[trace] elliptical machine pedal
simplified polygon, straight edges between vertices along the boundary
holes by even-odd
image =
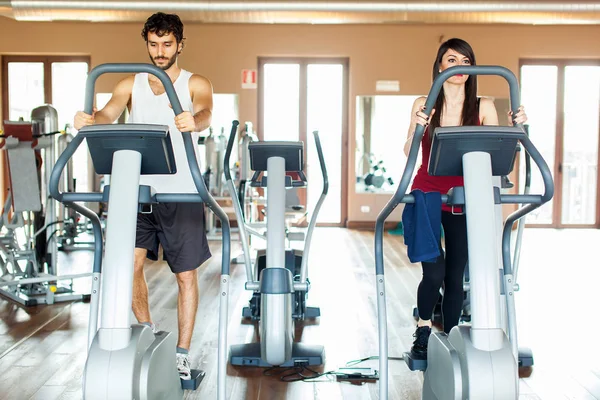
[[[427,368],[427,359],[414,358],[411,352],[409,351],[404,353],[403,358],[411,371],[425,371]]]
[[[181,379],[181,383],[182,389],[187,390],[195,390],[197,389],[204,378],[206,374],[204,371],[196,369],[191,369],[191,379],[187,380]]]

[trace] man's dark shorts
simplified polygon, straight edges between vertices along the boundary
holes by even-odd
[[[173,273],[178,273],[193,270],[197,268],[212,256],[211,255],[204,227],[204,203],[161,203],[152,205],[152,212],[148,214],[138,213],[136,235],[136,248],[148,249],[147,258],[156,261],[158,257],[159,242],[163,249],[163,258],[169,265]]]

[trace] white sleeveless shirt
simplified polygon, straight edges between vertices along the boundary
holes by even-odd
[[[168,125],[175,158],[177,173],[172,175],[140,175],[140,185],[148,185],[154,188],[157,193],[197,193],[197,189],[192,179],[181,132],[177,129],[174,122],[175,114],[171,106],[166,93],[155,95],[150,86],[147,73],[139,73],[135,75],[131,98],[131,110],[128,123],[139,123]],[[192,73],[182,69],[179,76],[173,84],[183,110],[193,112],[193,105],[189,88],[189,81]],[[197,160],[200,160],[198,141],[198,133],[192,132],[192,139],[196,153]]]

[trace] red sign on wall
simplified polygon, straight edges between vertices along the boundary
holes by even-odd
[[[242,72],[242,88],[245,89],[256,89],[257,87],[257,70],[251,69],[243,69]]]

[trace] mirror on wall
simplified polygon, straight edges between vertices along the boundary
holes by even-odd
[[[355,151],[356,193],[379,193],[394,192],[401,176],[406,162],[406,157],[403,152],[403,146],[406,140],[407,130],[409,126],[412,106],[418,95],[376,95],[372,96],[357,96],[356,146]]]
[[[412,105],[419,95],[378,95],[366,96],[357,96],[356,107],[356,126],[355,163],[356,183],[355,187],[357,193],[394,193],[406,164],[406,157],[403,151],[411,116]],[[499,118],[499,124],[504,126],[508,124],[507,114],[509,110],[509,100],[505,98],[498,98],[494,100]],[[420,154],[419,161],[415,169],[415,174],[420,162]]]

